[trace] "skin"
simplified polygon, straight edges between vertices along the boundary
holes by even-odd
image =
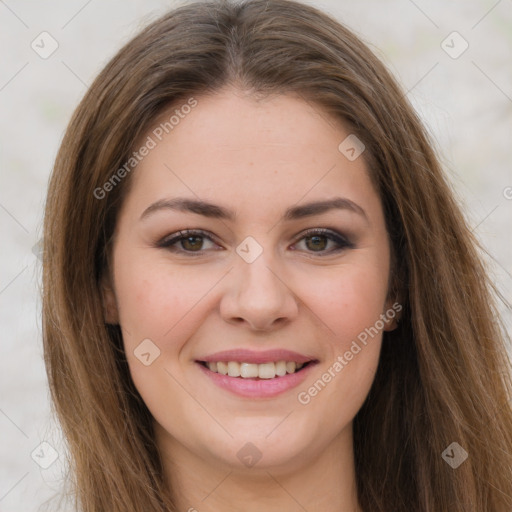
[[[217,511],[315,511],[358,512],[353,454],[352,421],[370,390],[378,363],[382,332],[377,335],[305,406],[296,397],[313,385],[365,329],[373,325],[394,302],[387,297],[390,266],[390,249],[381,202],[370,180],[363,157],[350,162],[337,148],[350,132],[314,106],[297,97],[285,94],[261,100],[228,86],[214,95],[197,97],[198,105],[140,162],[131,177],[133,181],[118,218],[113,249],[113,274],[105,284],[106,321],[120,324],[132,379],[154,418],[156,434],[166,474],[176,496],[178,510]],[[199,356],[236,348],[259,350],[285,348],[319,360],[304,383],[276,397],[263,399],[241,398],[211,383],[194,362]],[[236,211],[236,221],[208,218],[195,213],[161,209],[139,219],[144,211],[157,200],[176,197],[202,199]],[[364,215],[348,209],[338,209],[290,221],[279,220],[287,207],[335,197],[348,198],[364,210]],[[174,244],[175,251],[157,246],[159,241],[182,229],[201,229],[213,236]],[[348,238],[352,245],[335,251],[337,244],[321,235],[319,240],[301,235],[309,228],[328,228]],[[252,264],[241,258],[235,250],[248,235],[254,238],[264,251]],[[133,354],[143,339],[150,339],[161,353],[148,367]],[[261,459],[252,468],[242,464],[236,453],[249,441],[261,452]],[[383,330],[394,329],[394,321],[387,321]]]

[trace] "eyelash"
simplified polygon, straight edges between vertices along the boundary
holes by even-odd
[[[206,251],[202,250],[196,251],[191,251],[183,249],[179,250],[174,247],[177,243],[189,237],[201,237],[206,238],[215,243],[214,239],[207,233],[201,230],[186,229],[181,230],[174,234],[166,237],[157,243],[157,247],[166,249],[172,252],[185,254],[193,256],[200,256]],[[326,251],[307,251],[319,255],[336,253],[346,249],[354,248],[354,244],[343,236],[333,231],[323,228],[314,228],[308,230],[301,234],[301,238],[299,238],[295,244],[308,237],[319,236],[325,237],[339,245],[334,250]]]

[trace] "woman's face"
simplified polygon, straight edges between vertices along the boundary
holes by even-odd
[[[339,442],[351,443],[351,425],[372,384],[377,367],[383,330],[392,328],[391,303],[387,299],[390,253],[382,208],[354,139],[340,125],[301,99],[283,95],[259,102],[231,88],[214,95],[189,101],[190,108],[177,105],[158,120],[154,130],[145,134],[140,143],[148,148],[130,177],[133,181],[118,218],[113,251],[113,291],[106,294],[108,322],[120,323],[132,379],[154,418],[158,442],[169,455],[180,449],[190,456],[230,467],[290,468],[307,463]],[[178,108],[174,120],[163,127]]]

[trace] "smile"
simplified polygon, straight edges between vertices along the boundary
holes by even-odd
[[[249,379],[271,379],[283,377],[288,374],[292,374],[300,370],[309,363],[297,363],[293,361],[283,361],[270,362],[259,364],[244,362],[231,361],[223,362],[203,362],[201,363],[212,372],[236,378]]]
[[[208,380],[206,382],[212,383],[221,389],[243,398],[258,399],[269,399],[285,393],[301,385],[319,361],[313,360],[302,362],[280,360],[260,363],[228,360],[224,361],[202,361],[196,360],[196,366]]]

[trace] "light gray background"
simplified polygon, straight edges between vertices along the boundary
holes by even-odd
[[[47,182],[56,152],[71,114],[88,85],[116,50],[142,27],[174,4],[170,1],[54,0],[45,2],[0,0],[0,224],[1,230],[0,313],[0,512],[32,512],[58,488],[65,454],[57,427],[52,423],[42,356],[39,295],[40,262],[32,249],[41,236],[42,215]],[[512,158],[512,0],[362,0],[309,2],[335,15],[365,39],[399,79],[431,131],[469,221],[489,252],[488,260],[495,282],[509,302],[512,298],[512,269],[510,223],[512,212]],[[35,463],[30,454],[45,440],[57,450],[60,458],[46,470]],[[445,52],[440,44],[455,30],[470,44],[467,50],[455,60]],[[48,31],[60,47],[45,60],[30,47],[42,31]],[[462,48],[460,39],[448,38],[453,53]],[[510,314],[501,308],[510,332]],[[43,450],[41,460],[48,460],[52,453]]]

